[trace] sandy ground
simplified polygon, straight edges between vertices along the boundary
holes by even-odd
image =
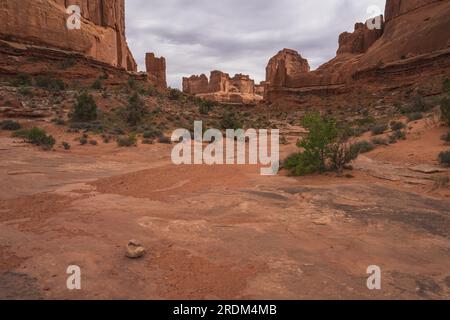
[[[450,193],[448,188],[434,188],[433,176],[416,173],[407,168],[420,164],[436,165],[436,153],[445,149],[439,137],[445,129],[417,127],[405,140],[395,146],[379,148],[359,158],[353,170],[343,177],[332,175],[294,178],[281,174],[275,177],[262,177],[257,166],[173,166],[169,158],[171,146],[159,144],[126,149],[117,148],[114,144],[94,146],[75,146],[69,151],[43,152],[1,133],[0,137],[0,299],[291,299],[450,299]],[[79,265],[82,271],[82,290],[70,291],[66,287],[68,265]],[[366,269],[371,265],[379,265],[382,271],[382,290],[368,291]],[[148,251],[142,259],[132,260],[125,257],[125,246],[129,239],[138,239]],[[292,146],[285,146],[282,154],[290,153]]]

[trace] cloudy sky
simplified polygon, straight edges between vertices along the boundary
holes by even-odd
[[[334,57],[337,49],[338,35],[344,31],[353,31],[355,22],[365,20],[373,15],[368,12],[374,6],[384,11],[385,0],[188,0],[126,0],[127,35],[130,46],[141,70],[145,69],[144,57],[146,52],[155,52],[157,56],[166,56],[169,86],[181,88],[181,77],[204,73],[208,75],[211,70],[220,70],[231,74],[240,73],[249,74],[258,82],[265,79],[265,68],[269,59],[283,48],[290,48],[299,51],[303,57],[308,59],[313,69]]]

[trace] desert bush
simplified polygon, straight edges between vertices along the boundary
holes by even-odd
[[[407,114],[407,117],[409,122],[416,121],[422,119],[423,119],[423,114],[420,112],[415,112]]]
[[[450,151],[444,151],[439,154],[438,159],[440,164],[447,167],[450,167]]]
[[[296,144],[298,147],[303,149],[303,151],[297,154],[292,155],[285,160],[283,166],[287,169],[294,175],[305,175],[317,172],[323,172],[327,170],[327,161],[333,153],[333,144],[338,143],[339,133],[336,122],[333,118],[324,118],[317,112],[307,113],[303,118],[301,122],[302,126],[308,130],[308,135]]]
[[[95,146],[99,145],[97,144],[99,143],[95,140],[93,139],[89,141],[89,144]]]
[[[154,140],[152,139],[148,139],[144,138],[142,141],[142,144],[154,144]]]
[[[28,74],[24,73],[20,73],[14,77],[10,82],[11,85],[16,87],[25,86],[31,86],[32,84],[32,77]]]
[[[55,78],[49,75],[40,75],[35,78],[36,86],[40,87],[40,88],[52,91],[60,91],[65,89],[66,87],[65,83],[60,79]]]
[[[136,146],[137,144],[137,139],[135,134],[131,134],[127,136],[122,136],[117,139],[117,143],[119,147],[129,147]]]
[[[373,135],[380,135],[384,133],[388,128],[387,124],[377,124],[371,128],[371,131]]]
[[[91,95],[86,92],[82,92],[81,94],[77,96],[77,101],[74,107],[74,111],[71,115],[71,121],[88,122],[93,121],[97,119],[97,106],[95,101],[92,95]]]
[[[67,69],[74,66],[76,64],[76,60],[73,58],[69,58],[62,60],[58,65],[58,67],[61,69]]]
[[[0,126],[1,130],[14,131],[20,130],[21,128],[20,122],[19,124],[18,122],[11,120],[5,120],[1,122],[0,121]]]
[[[390,124],[390,126],[391,130],[395,131],[404,129],[406,128],[406,124],[402,122],[398,121],[392,121]]]
[[[88,138],[84,136],[78,139],[81,145],[85,145],[88,144]]]
[[[450,132],[449,132],[445,134],[441,137],[441,141],[442,140],[448,143],[450,142]]]
[[[161,136],[162,132],[160,130],[156,129],[152,129],[148,130],[145,130],[143,133],[143,138],[145,139],[149,139],[156,138],[160,136]]]
[[[207,115],[214,108],[216,104],[213,101],[200,99],[196,101],[196,103],[199,109],[199,113],[203,115]]]
[[[450,126],[450,98],[445,98],[443,99],[442,99],[440,104],[441,106],[441,118],[444,123],[449,126]]]
[[[346,165],[357,158],[359,154],[359,150],[358,147],[347,143],[337,142],[329,146],[329,156],[331,165],[331,169],[341,174]]]
[[[180,90],[171,88],[168,93],[168,98],[171,100],[179,100],[183,97],[183,93]]]
[[[15,137],[19,137],[25,139],[26,142],[35,145],[39,146],[45,150],[49,150],[53,148],[53,147],[56,142],[52,135],[47,135],[46,131],[44,129],[36,127],[31,128],[33,129],[27,130],[21,130],[17,131],[12,135]]]
[[[359,153],[366,153],[371,151],[375,148],[374,144],[368,141],[363,140],[363,141],[356,142],[352,147],[355,148],[358,152]]]
[[[376,137],[371,140],[372,144],[377,145],[387,145],[389,144],[387,139],[380,137]]]
[[[71,145],[67,142],[62,142],[62,145],[65,150],[70,150],[71,149]]]
[[[170,144],[172,143],[171,138],[168,137],[164,135],[162,135],[158,138],[158,142],[164,144]]]
[[[32,97],[34,95],[32,89],[29,87],[28,87],[23,86],[19,87],[18,91],[17,91],[19,95],[30,97]]]
[[[392,144],[396,143],[399,140],[405,140],[406,138],[406,134],[405,132],[400,130],[395,130],[389,137],[389,143]]]
[[[242,124],[240,122],[237,118],[236,114],[232,111],[226,111],[223,115],[222,117],[221,124],[222,129],[226,130],[227,129],[234,129],[234,130],[242,128]]]
[[[445,78],[443,81],[442,88],[443,86],[443,92],[450,93],[450,80],[449,78]]]
[[[102,87],[102,83],[100,79],[96,79],[91,86],[92,89],[95,90],[102,90],[103,86]]]
[[[144,116],[146,112],[145,108],[144,103],[137,92],[136,92],[131,96],[129,97],[128,104],[125,110],[125,119],[127,123],[131,126],[135,126],[139,124]]]

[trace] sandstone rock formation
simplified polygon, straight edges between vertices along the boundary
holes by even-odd
[[[163,90],[167,89],[166,72],[166,61],[164,57],[159,58],[155,57],[155,53],[146,53],[146,69],[148,78],[150,82],[154,83],[159,90]]]
[[[432,79],[450,73],[450,1],[434,0],[387,0],[385,14],[386,18],[380,29],[371,30],[365,24],[357,23],[353,33],[343,32],[339,38],[339,46],[336,57],[313,71],[309,71],[308,63],[295,51],[286,49],[280,52],[269,61],[267,68],[265,98],[270,102],[282,100],[298,104],[304,103],[305,95],[318,95],[356,94],[358,92],[391,92],[400,88],[407,88],[428,82]],[[375,99],[381,98],[373,94],[365,94]]]
[[[137,71],[137,65],[127,45],[125,34],[125,18],[124,14],[125,8],[124,0],[2,0],[0,6],[0,20],[2,24],[0,31],[0,39],[22,44],[39,46],[64,50],[81,53],[102,62],[131,71]],[[65,24],[69,16],[66,12],[66,8],[73,4],[79,5],[81,9],[81,29],[69,30]]]
[[[256,93],[254,80],[247,75],[237,74],[232,78],[228,74],[217,70],[211,72],[210,79],[208,80],[207,76],[203,74],[199,76],[195,75],[188,78],[183,78],[183,92],[201,97],[207,99],[227,103],[232,103],[245,104],[258,102],[262,100],[262,96]]]

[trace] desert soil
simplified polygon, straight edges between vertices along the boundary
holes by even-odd
[[[69,152],[58,148],[51,152],[45,152],[0,133],[0,299],[345,299],[450,299],[450,193],[448,187],[436,188],[433,179],[437,175],[416,171],[418,165],[436,166],[436,153],[445,148],[439,138],[445,130],[441,128],[426,128],[419,123],[406,140],[389,147],[382,147],[360,157],[343,177],[332,175],[292,178],[283,173],[274,177],[261,177],[257,166],[173,166],[170,160],[171,145],[141,145],[137,148],[119,148],[113,143],[94,146],[73,146]],[[79,265],[82,271],[82,290],[69,291],[66,286],[68,265]],[[368,291],[366,269],[371,265],[379,265],[382,271],[382,290]],[[132,260],[125,257],[125,246],[130,239],[138,239],[148,252],[142,259]],[[293,150],[293,145],[283,147],[283,156]],[[64,139],[71,141],[76,137],[66,134]],[[450,174],[445,169],[440,175]]]

